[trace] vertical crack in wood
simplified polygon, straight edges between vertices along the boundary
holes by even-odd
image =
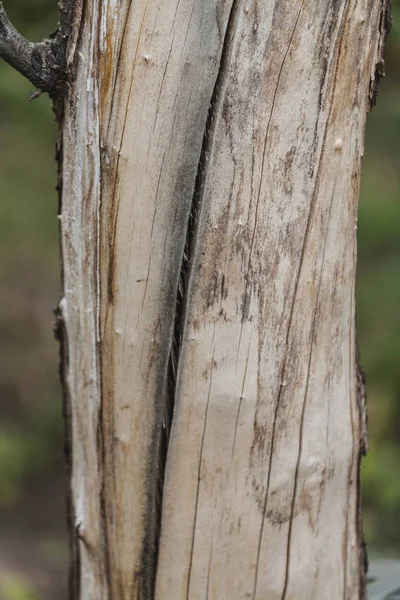
[[[100,391],[100,404],[98,413],[97,434],[97,459],[100,482],[99,499],[101,539],[103,546],[104,571],[107,599],[113,600],[113,576],[110,553],[110,543],[108,527],[110,515],[108,504],[106,480],[107,476],[107,452],[104,429],[105,417],[104,394],[103,363],[102,349],[101,304],[102,293],[101,288],[101,241],[102,237],[101,224],[101,214],[103,198],[103,179],[101,138],[100,134],[101,126],[100,106],[101,80],[100,54],[101,40],[100,32],[102,9],[98,5],[94,20],[95,25],[93,35],[98,40],[94,47],[93,61],[96,66],[96,74],[93,88],[95,100],[94,119],[96,135],[99,144],[96,149],[98,154],[97,159],[94,163],[98,165],[97,175],[94,177],[98,179],[98,193],[96,207],[96,229],[95,233],[96,239],[95,268],[96,304],[94,308],[96,312],[96,368],[98,376]],[[83,0],[83,10],[87,9],[87,0]]]
[[[272,460],[274,447],[276,427],[277,420],[283,386],[281,385],[277,398],[273,424],[270,457],[268,468],[267,483],[263,508],[263,515],[260,532],[257,551],[257,561],[256,566],[252,600],[256,598],[261,551],[261,547],[264,530],[264,525],[266,517],[266,513],[272,466]],[[278,79],[275,87],[270,117],[267,126],[263,152],[263,165],[265,160],[266,144],[268,134],[276,97],[284,64],[288,55],[294,36],[299,20],[304,1],[303,1],[299,8],[294,26],[278,74]],[[304,242],[302,250],[296,282],[286,338],[286,347],[288,343],[297,292],[304,254],[305,242]],[[251,256],[254,244],[255,232],[257,225],[257,218],[258,206],[260,194],[258,193],[256,209],[256,219],[251,246],[248,271],[250,266]],[[313,204],[308,217],[306,228],[305,241],[307,238],[308,230],[312,212]],[[282,374],[280,380],[284,382],[284,373],[286,366],[286,360],[284,360],[282,367]]]
[[[321,176],[321,171],[319,167],[316,182],[312,196],[306,226],[294,291],[286,338],[286,346],[288,346],[297,294],[299,285],[300,276],[303,266],[305,256],[305,252],[316,205]],[[283,390],[282,384],[278,393],[275,410],[272,431],[272,436],[269,467],[268,471],[266,492],[264,497],[263,518],[259,539],[253,596],[252,600],[255,600],[257,589],[262,540],[266,515],[271,475],[272,463],[272,458],[274,454],[275,437],[278,415],[281,402],[281,397]],[[343,31],[349,6],[349,0],[345,0],[342,20],[339,26],[338,49],[336,64],[334,71],[333,88],[331,94],[332,100],[336,89],[339,60],[343,41]],[[321,155],[318,161],[318,165],[322,165],[322,158],[325,152],[328,127],[330,121],[333,108],[333,101],[332,102],[329,111],[329,115],[325,125],[321,147]],[[282,595],[282,600],[285,599],[288,582],[288,575],[289,565],[287,560],[285,574],[285,580]],[[281,376],[281,382],[285,380],[286,358],[285,358],[282,365]],[[290,546],[290,533],[289,531],[288,544],[288,553]],[[294,29],[296,28],[300,14],[299,12]],[[293,40],[294,30],[290,39]],[[293,514],[292,516],[290,522],[291,525]]]
[[[228,72],[228,67],[231,55],[232,44],[239,11],[239,0],[233,0],[226,26],[219,67],[211,99],[199,160],[187,227],[186,238],[175,302],[175,312],[167,375],[167,391],[165,401],[158,461],[159,466],[157,488],[157,527],[156,552],[158,553],[162,521],[162,507],[164,483],[170,436],[175,406],[179,367],[187,310],[189,285],[194,257],[196,252],[198,227],[207,180],[209,159],[214,141],[216,118],[221,102],[221,92],[224,80]],[[157,571],[158,556],[156,556],[156,565],[155,570]],[[190,576],[187,583],[189,590]],[[195,516],[194,529],[196,520]]]
[[[325,235],[318,288],[314,311],[311,331],[310,336],[310,345],[307,369],[306,383],[300,419],[299,444],[298,454],[295,471],[295,476],[289,523],[285,577],[284,586],[282,596],[282,600],[286,600],[289,581],[290,567],[290,560],[292,533],[296,501],[298,493],[299,472],[303,449],[304,427],[305,414],[310,380],[312,358],[314,345],[317,315],[320,299],[323,271],[324,271],[326,251],[327,235]],[[332,207],[336,189],[334,186],[330,202],[327,222],[331,222]]]
[[[205,412],[204,422],[201,440],[200,454],[199,458],[197,478],[197,486],[195,504],[195,510],[193,530],[192,541],[191,543],[187,585],[186,592],[186,596],[187,600],[190,600],[190,587],[193,564],[193,560],[195,540],[196,526],[198,509],[200,490],[201,474],[201,470],[204,446],[209,408],[211,396],[213,368],[214,368],[215,344],[215,325],[214,323],[213,346],[213,350],[209,375],[209,382],[208,393]],[[210,571],[212,565],[210,560],[209,571]]]

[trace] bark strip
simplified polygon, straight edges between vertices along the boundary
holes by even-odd
[[[360,504],[359,460],[365,446],[365,426],[357,390],[354,299],[357,208],[366,115],[370,105],[370,79],[382,57],[382,3],[347,0],[314,4],[306,0],[301,5],[279,0],[263,7],[255,0],[240,6],[237,31],[214,115],[213,142],[209,152],[188,292],[165,481],[156,598],[230,598],[318,600],[329,598],[359,600],[365,593]]]
[[[163,451],[160,460],[161,467],[160,484],[161,491],[164,484],[165,467],[167,460],[168,446],[173,419],[180,357],[183,338],[185,334],[185,322],[188,299],[188,289],[193,261],[195,255],[198,224],[201,211],[209,158],[213,143],[215,116],[220,100],[219,96],[223,79],[226,75],[235,23],[238,12],[238,0],[233,0],[225,32],[219,68],[210,103],[194,188],[187,228],[186,238],[176,297],[176,302],[173,335],[169,360],[168,375],[168,392],[165,404],[164,429],[163,435],[165,439],[162,444]],[[160,502],[162,504],[162,491]]]

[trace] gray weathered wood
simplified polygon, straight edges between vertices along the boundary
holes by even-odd
[[[384,38],[386,4],[378,0],[300,1],[137,0],[129,3],[107,0],[76,7],[74,35],[69,42],[68,67],[75,77],[68,88],[62,132],[62,211],[63,297],[59,306],[64,330],[66,404],[70,427],[72,516],[74,527],[74,595],[82,600],[182,599],[357,600],[364,594],[359,515],[359,464],[363,443],[363,410],[357,398],[354,304],[357,208],[365,118],[372,96]]]

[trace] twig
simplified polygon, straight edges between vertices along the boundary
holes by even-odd
[[[59,26],[52,39],[46,39],[38,43],[29,42],[16,30],[10,21],[3,6],[3,2],[0,1],[0,56],[14,68],[27,78],[39,90],[31,96],[36,97],[43,92],[54,92],[58,80],[66,77],[66,48],[72,20],[74,0],[64,0],[59,2],[60,14]]]

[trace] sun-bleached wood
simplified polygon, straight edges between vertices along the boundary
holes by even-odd
[[[359,505],[359,462],[364,443],[363,409],[357,395],[354,301],[357,208],[365,121],[383,45],[386,3],[376,0],[302,1],[218,0],[107,0],[76,4],[74,33],[69,44],[68,65],[73,76],[65,101],[61,143],[63,296],[59,306],[63,325],[63,365],[70,452],[73,557],[73,597],[80,600],[185,599],[322,600],[362,598],[363,586]]]

